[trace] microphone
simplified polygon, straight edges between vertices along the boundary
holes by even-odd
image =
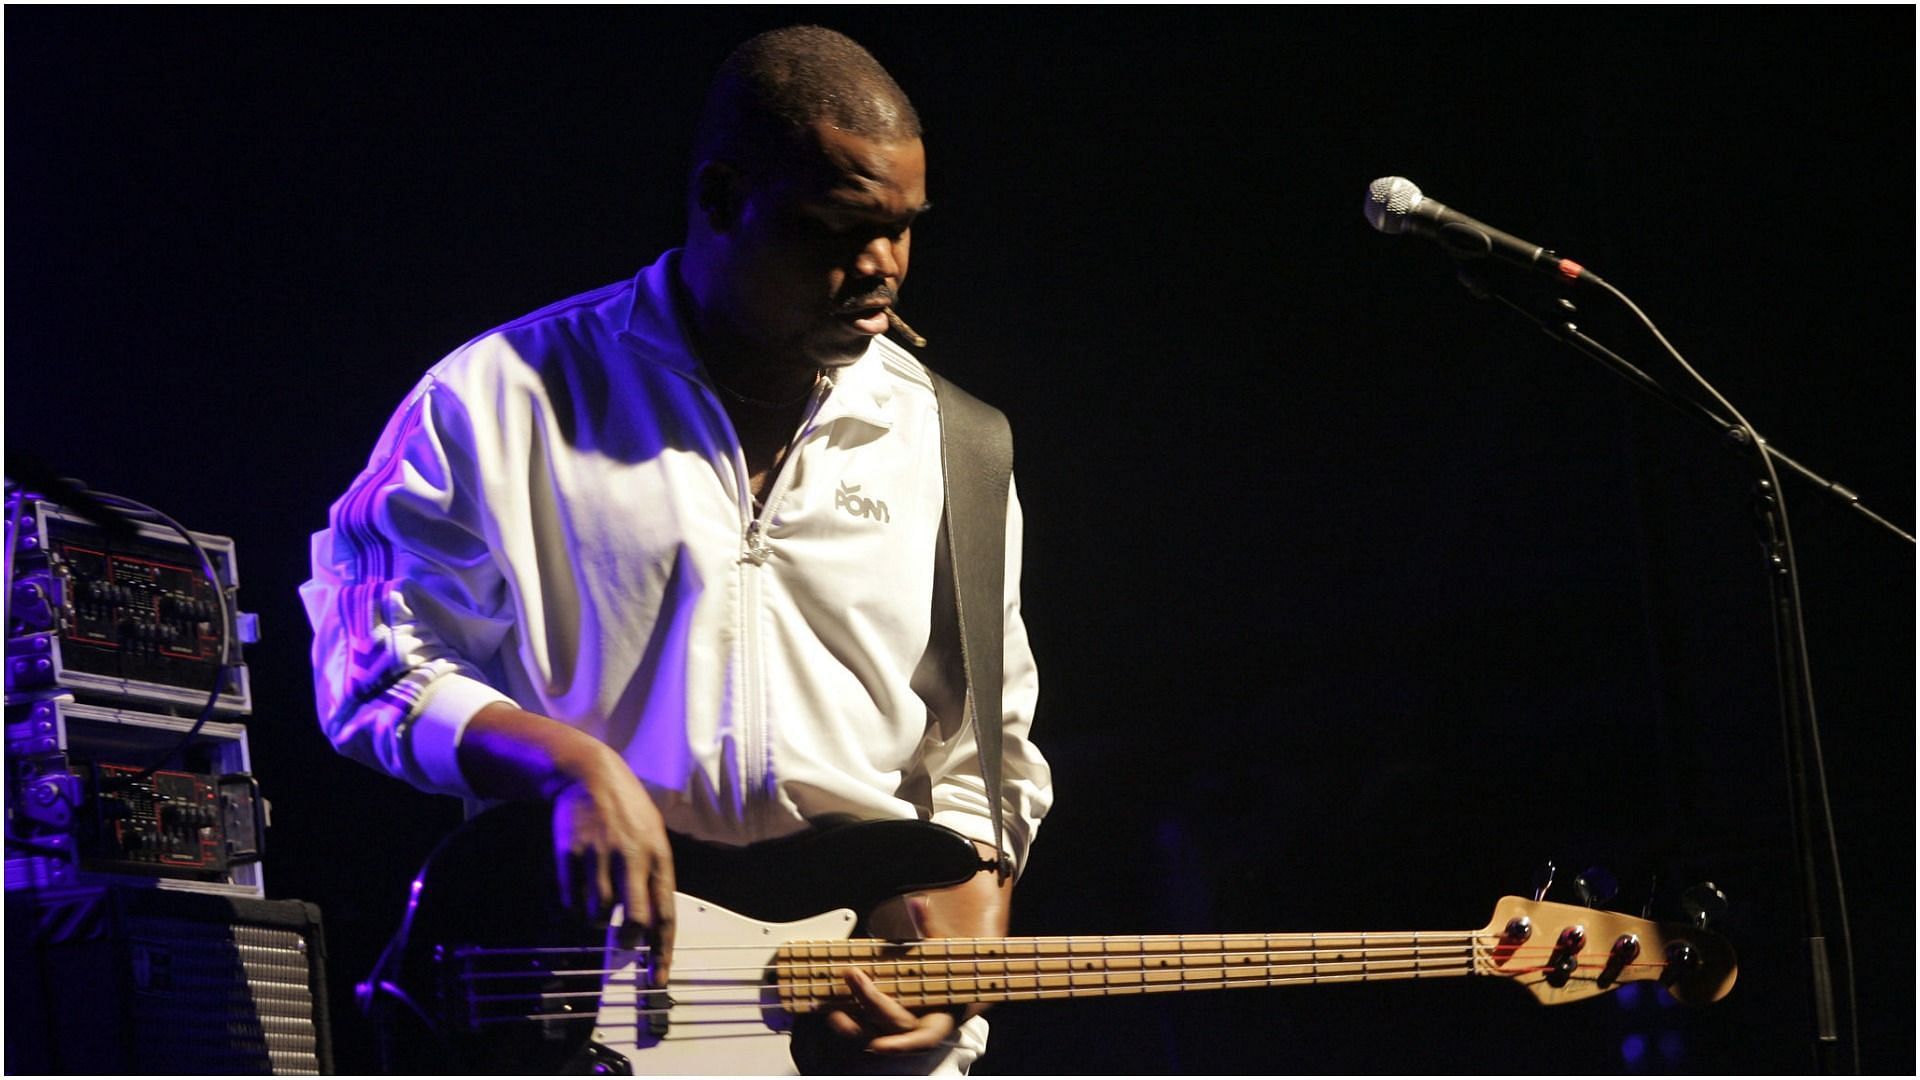
[[[1391,235],[1409,232],[1434,240],[1458,258],[1483,258],[1491,255],[1524,268],[1540,271],[1569,281],[1598,279],[1577,263],[1548,250],[1491,227],[1423,195],[1419,187],[1406,178],[1394,176],[1377,179],[1370,184],[1363,209],[1368,221],[1376,230]]]

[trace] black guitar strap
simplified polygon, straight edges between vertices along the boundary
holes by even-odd
[[[1002,747],[1006,514],[1013,453],[1010,427],[1004,414],[930,371],[940,415],[945,506],[938,544],[930,648],[950,690],[963,689],[959,717],[975,729],[982,780],[991,803],[995,846],[1000,852],[997,870],[1003,881],[1012,871],[1003,840]]]

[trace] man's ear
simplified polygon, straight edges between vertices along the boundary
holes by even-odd
[[[738,220],[746,197],[746,180],[732,165],[712,160],[701,163],[696,171],[694,179],[695,204],[710,229],[716,232],[728,231]]]

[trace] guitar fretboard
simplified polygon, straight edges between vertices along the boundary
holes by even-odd
[[[775,964],[781,1004],[793,1012],[806,1012],[846,1001],[850,994],[840,972],[856,966],[872,975],[879,988],[909,1007],[1213,989],[1463,976],[1479,971],[1475,932],[1414,932],[1374,933],[1108,936],[994,939],[937,939],[904,944],[864,940],[790,942],[777,952]],[[1479,934],[1482,951],[1491,944]]]

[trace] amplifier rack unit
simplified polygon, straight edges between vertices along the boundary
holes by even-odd
[[[209,580],[196,553],[179,533],[146,521],[131,521],[135,536],[117,540],[98,525],[43,500],[10,498],[7,529],[14,529],[17,509],[19,535],[7,537],[16,552],[7,610],[6,689],[9,700],[66,691],[82,698],[138,701],[162,710],[201,712],[211,692],[222,659],[228,664],[214,711],[224,716],[249,714],[252,703],[247,670],[241,659],[241,644],[257,639],[256,619],[237,613],[232,600],[239,584],[232,539],[196,532],[191,534],[211,561],[217,581]],[[228,615],[222,627],[222,595]]]
[[[75,887],[114,884],[259,898],[264,896],[260,864],[268,808],[251,776],[245,729],[236,723],[206,722],[183,748],[180,743],[193,726],[191,719],[105,708],[56,697],[7,705],[6,714],[8,776],[5,889],[54,893]]]

